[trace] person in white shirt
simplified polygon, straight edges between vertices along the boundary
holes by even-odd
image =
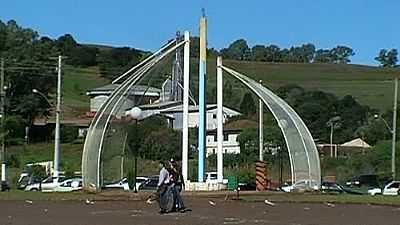
[[[157,187],[157,193],[158,201],[160,208],[160,213],[162,214],[167,213],[166,205],[167,205],[166,201],[169,200],[165,197],[168,193],[169,188],[168,188],[170,181],[170,175],[168,171],[165,166],[165,162],[161,161],[160,162],[160,170],[159,179]]]

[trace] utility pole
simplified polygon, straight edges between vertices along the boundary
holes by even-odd
[[[260,98],[259,101],[259,160],[262,161],[263,161],[263,157],[264,143],[263,124],[264,119],[263,116],[263,110],[264,104],[262,100]],[[260,80],[260,85],[262,85],[262,80]]]
[[[55,138],[54,159],[54,164],[53,166],[54,170],[53,175],[56,177],[60,176],[59,175],[59,168],[60,148],[60,124],[61,104],[61,81],[62,61],[62,56],[58,56],[58,65],[57,70],[58,74],[57,81],[57,94],[56,113],[56,117]]]
[[[396,75],[395,80],[394,101],[393,116],[392,137],[392,158],[391,167],[393,180],[395,180],[396,176],[396,167],[395,163],[396,155],[396,132],[397,114],[397,108],[398,90],[398,78]]]
[[[1,127],[1,136],[2,134],[1,141],[1,190],[3,190],[7,186],[6,181],[6,170],[5,149],[5,131],[4,127],[5,115],[4,104],[5,106],[5,101],[4,80],[4,60],[2,57],[1,61],[0,70],[0,78],[0,93],[1,101],[0,105]]]

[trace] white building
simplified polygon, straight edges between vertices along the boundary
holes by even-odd
[[[123,108],[128,109],[133,107],[137,101],[142,101],[138,104],[148,104],[155,101],[159,99],[161,90],[157,88],[140,85],[134,85],[127,96],[127,99],[124,100],[124,104]],[[118,84],[110,84],[104,86],[87,91],[86,95],[90,96],[90,112],[97,112],[101,106],[108,98],[111,94],[118,86]]]
[[[158,103],[138,106],[142,109],[142,117],[145,118],[153,115],[160,114],[164,115],[168,118],[171,118],[170,123],[171,121],[173,129],[182,130],[183,107],[180,102],[162,102]],[[213,130],[217,128],[217,104],[207,104],[207,113],[206,117],[207,123],[207,130]],[[195,128],[199,126],[199,110],[198,106],[190,105],[189,108],[189,120],[188,120],[190,128]],[[223,112],[224,116],[223,120],[224,124],[228,118],[235,116],[241,115],[240,113],[234,110],[227,107],[223,107]]]
[[[226,154],[226,153],[231,154],[239,154],[240,152],[240,145],[237,139],[241,131],[242,130],[236,129],[224,129],[223,148],[223,153]],[[207,132],[206,143],[206,158],[210,155],[218,153],[217,152],[217,130],[211,130]]]

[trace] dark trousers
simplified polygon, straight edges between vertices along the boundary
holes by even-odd
[[[165,201],[168,201],[167,194],[168,196],[169,186],[166,184],[164,184],[159,187],[158,188],[155,196],[158,203],[159,203],[159,208],[160,206],[161,211],[167,211],[167,202]]]
[[[173,184],[171,188],[172,194],[173,192],[174,204],[174,208],[182,209],[185,208],[182,197],[180,193],[182,189],[182,185],[180,184]]]

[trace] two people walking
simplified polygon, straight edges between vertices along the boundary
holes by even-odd
[[[185,206],[182,198],[181,193],[185,186],[183,177],[179,166],[177,162],[172,159],[168,162],[168,166],[162,161],[160,161],[160,165],[161,169],[160,170],[159,179],[157,187],[157,191],[156,195],[157,195],[160,208],[160,213],[165,213],[178,211],[185,212]],[[172,202],[172,208],[170,205]],[[172,195],[172,200],[170,199]]]

